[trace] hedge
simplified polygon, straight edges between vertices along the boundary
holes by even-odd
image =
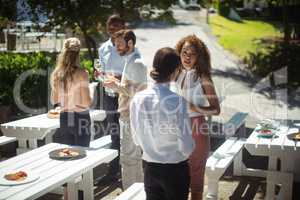
[[[14,113],[22,112],[22,109],[17,105],[16,100],[19,100],[14,98],[13,92],[20,86],[20,95],[16,95],[26,106],[32,108],[36,109],[48,106],[47,105],[48,97],[48,93],[49,83],[48,76],[52,71],[54,69],[57,53],[43,52],[22,53],[4,52],[0,52],[0,105],[5,106],[10,106]],[[86,53],[81,53],[81,65],[85,67],[89,72],[91,79],[93,72],[92,61],[86,59]],[[25,80],[20,84],[18,83],[21,79]]]

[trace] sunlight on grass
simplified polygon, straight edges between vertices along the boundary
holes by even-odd
[[[239,23],[234,21],[229,20],[221,16],[217,15],[211,17],[210,24],[214,35],[217,36],[220,43],[224,48],[229,50],[235,54],[243,58],[243,57],[247,56],[248,52],[255,52],[257,48],[256,40],[263,38],[281,36],[281,32],[275,25],[268,22],[251,20],[243,20],[243,23]]]

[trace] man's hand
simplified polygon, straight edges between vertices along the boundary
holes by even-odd
[[[120,81],[116,78],[112,76],[108,76],[110,77],[107,77],[103,83],[104,87],[110,88],[112,89],[117,88],[120,83]]]

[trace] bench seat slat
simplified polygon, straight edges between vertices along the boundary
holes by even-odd
[[[232,148],[227,151],[229,153],[233,155],[231,156],[229,156],[225,158],[220,160],[215,167],[216,168],[225,168],[225,169],[230,165],[234,158],[239,152],[242,148],[243,146],[243,142],[238,140],[239,141],[236,141],[234,145],[233,144]]]
[[[111,142],[111,136],[109,135],[105,135],[107,136],[104,136],[90,142],[90,147],[93,148],[102,148],[107,147],[111,144],[112,140]]]
[[[0,136],[0,145],[2,145],[16,141],[16,138],[14,137]]]
[[[216,151],[217,152],[222,153],[226,153],[230,148],[231,150],[231,148],[235,143],[237,139],[238,138],[228,138]]]

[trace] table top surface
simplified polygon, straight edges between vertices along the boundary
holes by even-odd
[[[28,128],[47,129],[51,129],[58,128],[59,126],[59,119],[51,119],[47,117],[47,114],[41,114],[39,115],[38,115],[14,121],[3,124],[1,124],[1,129],[4,131],[9,128],[14,129],[21,128]],[[90,110],[91,119],[95,119],[102,120],[104,119],[106,115],[104,110]]]
[[[33,173],[38,175],[40,178],[33,182],[14,186],[0,186],[0,199],[18,200],[23,199],[34,199],[49,192],[67,182],[73,180],[89,170],[102,163],[107,163],[117,156],[117,151],[115,150],[99,148],[99,149],[86,148],[86,157],[77,160],[63,161],[50,159],[48,153],[56,149],[69,147],[71,146],[55,143],[51,143],[23,154],[16,156],[5,161],[0,162],[0,174],[4,174],[8,172],[13,172],[21,170],[28,170]]]
[[[260,152],[260,155],[267,155],[275,152],[279,152],[281,153],[285,151],[286,152],[295,152],[300,153],[300,141],[296,141],[294,140],[288,139],[287,135],[294,133],[299,132],[299,128],[293,128],[285,126],[280,126],[279,130],[275,131],[275,132],[274,136],[270,138],[266,138],[258,137],[258,133],[255,129],[247,139],[245,142],[245,146],[248,150],[253,152],[255,154],[256,152]],[[300,158],[300,154],[299,154],[299,158]]]

